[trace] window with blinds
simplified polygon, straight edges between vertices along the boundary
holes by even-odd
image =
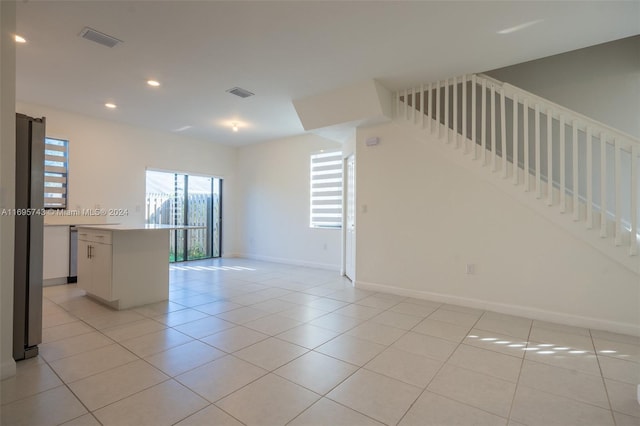
[[[67,188],[68,166],[68,141],[59,139],[50,138],[46,137],[45,142],[44,199],[44,208],[54,208],[63,209],[67,207]]]
[[[310,157],[310,226],[316,228],[341,228],[342,224],[342,204],[343,182],[342,151],[313,153]]]

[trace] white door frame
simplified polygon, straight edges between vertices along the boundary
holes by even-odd
[[[343,208],[342,239],[342,251],[341,274],[351,280],[353,285],[355,286],[356,278],[356,267],[355,258],[356,246],[355,242],[356,238],[355,230],[356,216],[356,207],[355,162],[355,154],[351,154],[343,159],[343,183]],[[349,276],[347,273],[347,257],[352,253],[347,253],[347,251],[348,215],[349,196],[353,197],[352,203],[353,207],[353,218],[354,228],[352,245],[353,257],[353,276]],[[353,161],[354,165],[352,173],[353,177],[349,175],[349,161]],[[349,191],[349,179],[353,179],[354,185],[353,183],[352,191]]]

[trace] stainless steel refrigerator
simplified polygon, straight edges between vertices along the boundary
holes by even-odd
[[[42,339],[42,295],[43,273],[43,217],[44,199],[45,119],[28,117],[22,114],[16,114],[16,184],[14,287],[14,311],[13,356],[16,361],[37,356],[38,346]]]

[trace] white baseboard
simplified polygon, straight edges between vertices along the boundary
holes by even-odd
[[[59,277],[61,278],[57,278],[45,279],[43,281],[43,285],[44,287],[49,286],[54,286],[58,285],[67,284],[67,277]]]
[[[14,376],[16,373],[16,364],[14,360],[10,359],[11,360],[4,361],[0,366],[0,380],[3,380],[10,377]]]
[[[437,302],[451,304],[529,318],[531,319],[558,323],[572,326],[595,329],[636,336],[640,336],[640,326],[636,324],[624,323],[602,319],[587,317],[559,312],[549,311],[532,307],[500,303],[484,300],[418,290],[408,289],[381,284],[357,281],[354,287],[362,289],[393,294],[403,296],[429,300]]]
[[[284,258],[279,258],[275,257],[252,254],[245,254],[238,254],[236,257],[240,257],[245,258],[262,261],[291,265],[309,267],[313,268],[330,270],[338,272],[340,271],[340,264],[328,264],[294,259]]]

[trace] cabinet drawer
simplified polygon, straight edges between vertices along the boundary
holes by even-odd
[[[94,230],[83,230],[78,230],[78,239],[80,240],[99,243],[108,244],[112,244],[112,232],[108,231]]]

